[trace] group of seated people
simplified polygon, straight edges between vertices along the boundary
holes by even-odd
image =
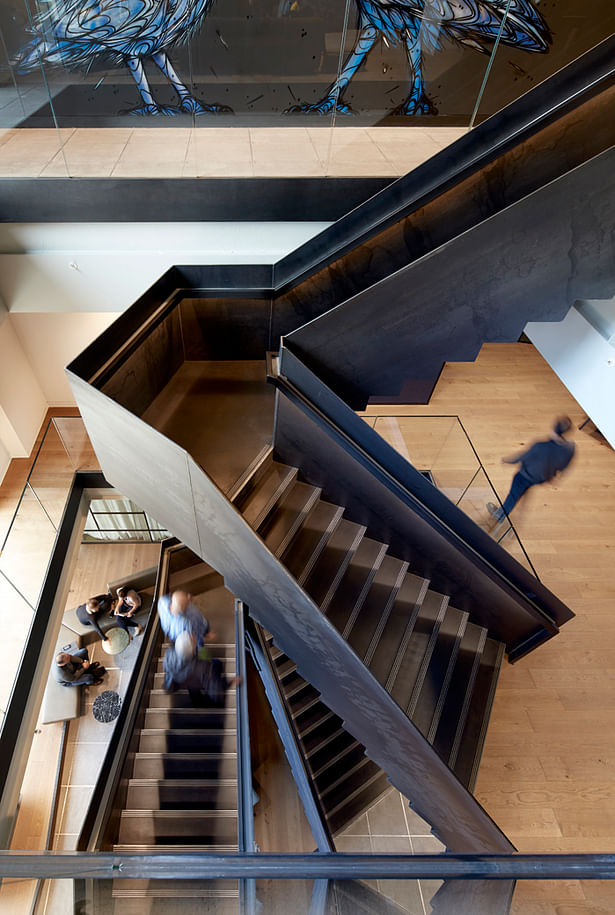
[[[224,674],[222,662],[217,658],[211,658],[206,644],[216,641],[217,634],[210,630],[209,623],[191,599],[191,595],[181,589],[159,597],[158,612],[162,630],[172,643],[167,649],[163,661],[165,691],[187,689],[193,706],[202,707],[208,704],[223,705],[226,689],[241,682],[237,676],[229,683]]]
[[[143,627],[133,618],[141,606],[141,598],[136,590],[128,587],[119,587],[116,592],[117,599],[113,598],[111,592],[92,597],[85,603],[80,605],[75,612],[80,623],[85,626],[92,626],[105,642],[108,638],[97,620],[106,614],[116,617],[117,626],[125,630],[132,640],[130,629],[135,629],[138,636],[143,632]],[[105,668],[97,662],[90,662],[87,647],[73,653],[61,652],[56,655],[53,670],[54,680],[64,686],[82,686],[101,682],[106,672]]]
[[[82,625],[95,627],[94,628],[105,642],[108,638],[98,623],[98,618],[106,614],[116,617],[116,624],[130,634],[130,628],[137,629],[136,635],[143,633],[143,627],[132,618],[141,606],[141,599],[138,593],[133,589],[125,587],[121,587],[116,590],[117,597],[115,601],[110,593],[103,594],[92,597],[84,604],[80,605],[76,610],[77,616]]]

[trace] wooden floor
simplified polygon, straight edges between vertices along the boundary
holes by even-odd
[[[558,636],[515,665],[504,664],[477,784],[477,797],[521,852],[615,852],[615,577],[615,454],[590,423],[575,435],[577,454],[570,471],[554,483],[532,488],[513,514],[513,520],[541,580],[578,614]],[[513,470],[500,459],[519,450],[536,438],[545,437],[555,415],[567,412],[577,427],[586,416],[534,348],[526,344],[486,344],[475,363],[446,365],[429,406],[370,407],[371,414],[458,414],[501,498],[506,496]],[[615,910],[615,883],[564,881],[519,885],[514,899],[518,915],[611,915]]]

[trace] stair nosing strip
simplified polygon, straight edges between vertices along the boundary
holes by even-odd
[[[426,674],[439,634],[441,625],[449,605],[449,596],[442,595],[441,605],[433,626],[424,655],[422,659],[408,704],[406,708],[406,713],[410,719],[415,711],[419,696],[423,686]]]
[[[494,675],[491,682],[480,730],[467,789],[473,792],[477,777],[480,764],[482,757],[487,730],[489,723],[498,680],[505,649],[504,643],[500,643],[496,663],[494,666]]]
[[[409,562],[403,561],[397,577],[370,643],[363,659],[364,664],[368,667],[381,637],[404,579],[409,569]]]
[[[302,587],[329,540],[339,525],[344,515],[344,508],[341,506],[336,506],[337,511],[334,514],[326,529],[322,533],[321,537],[303,570],[297,578],[298,584]]]
[[[139,733],[146,736],[158,736],[162,734],[167,736],[178,735],[188,735],[201,736],[205,735],[216,736],[236,736],[237,729],[213,729],[195,728],[191,729],[187,728],[142,728]]]
[[[156,786],[165,787],[200,787],[204,786],[211,787],[236,787],[236,779],[232,778],[222,779],[185,779],[163,778],[131,778],[127,782],[128,786],[139,787],[152,787]]]
[[[120,817],[128,819],[138,819],[148,816],[154,815],[162,819],[170,819],[178,816],[189,819],[209,818],[222,819],[230,819],[238,817],[238,810],[229,808],[227,809],[198,810],[180,808],[176,809],[140,808],[126,808],[121,811]]]
[[[338,588],[341,581],[367,530],[366,526],[360,525],[350,546],[343,560],[340,564],[337,572],[327,592],[320,605],[321,611],[325,616],[332,599]]]
[[[142,751],[137,750],[134,754],[134,758],[149,759],[156,759],[172,757],[174,759],[187,759],[195,761],[206,760],[224,760],[237,759],[237,753],[232,751],[225,752],[205,753],[194,753],[182,752],[176,753],[170,752]]]
[[[449,754],[448,763],[449,768],[454,770],[469,709],[476,679],[488,633],[486,627],[481,627],[481,632],[465,694],[463,703],[458,722],[454,740]]]
[[[426,595],[429,589],[429,579],[424,578],[417,596],[412,613],[411,613],[392,665],[384,687],[387,692],[391,693],[410,639],[414,630],[418,616]]]
[[[446,701],[450,684],[457,661],[460,645],[466,630],[469,618],[469,614],[464,612],[462,617],[451,653],[447,669],[433,714],[432,719],[427,735],[427,739],[430,744],[433,744],[444,705]]]
[[[341,637],[347,642],[350,634],[370,589],[390,546],[389,544],[381,543],[381,547],[372,566],[345,626]]]

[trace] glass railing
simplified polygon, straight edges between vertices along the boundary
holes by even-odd
[[[501,502],[459,417],[455,416],[369,416],[364,418],[387,442],[422,472],[456,505],[462,510],[480,527],[499,543],[537,578],[536,572],[511,521],[506,516],[502,522],[496,522],[486,508],[489,503],[500,506]]]
[[[0,176],[158,177],[324,175],[402,175],[615,32],[615,9],[605,0],[581,11],[574,3],[473,4],[393,5],[385,2],[330,4],[312,0],[273,0],[256,5],[250,0],[211,5],[197,0],[161,15],[159,4],[108,3],[92,6],[12,0],[0,9]]]

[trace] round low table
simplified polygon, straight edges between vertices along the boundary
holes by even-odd
[[[106,690],[100,694],[93,702],[92,711],[94,718],[99,722],[104,723],[108,723],[115,720],[119,714],[122,700],[117,692],[110,690]]]
[[[114,627],[109,629],[105,633],[107,639],[102,641],[102,647],[105,652],[110,655],[115,655],[120,653],[128,646],[130,639],[128,632],[120,627]]]

